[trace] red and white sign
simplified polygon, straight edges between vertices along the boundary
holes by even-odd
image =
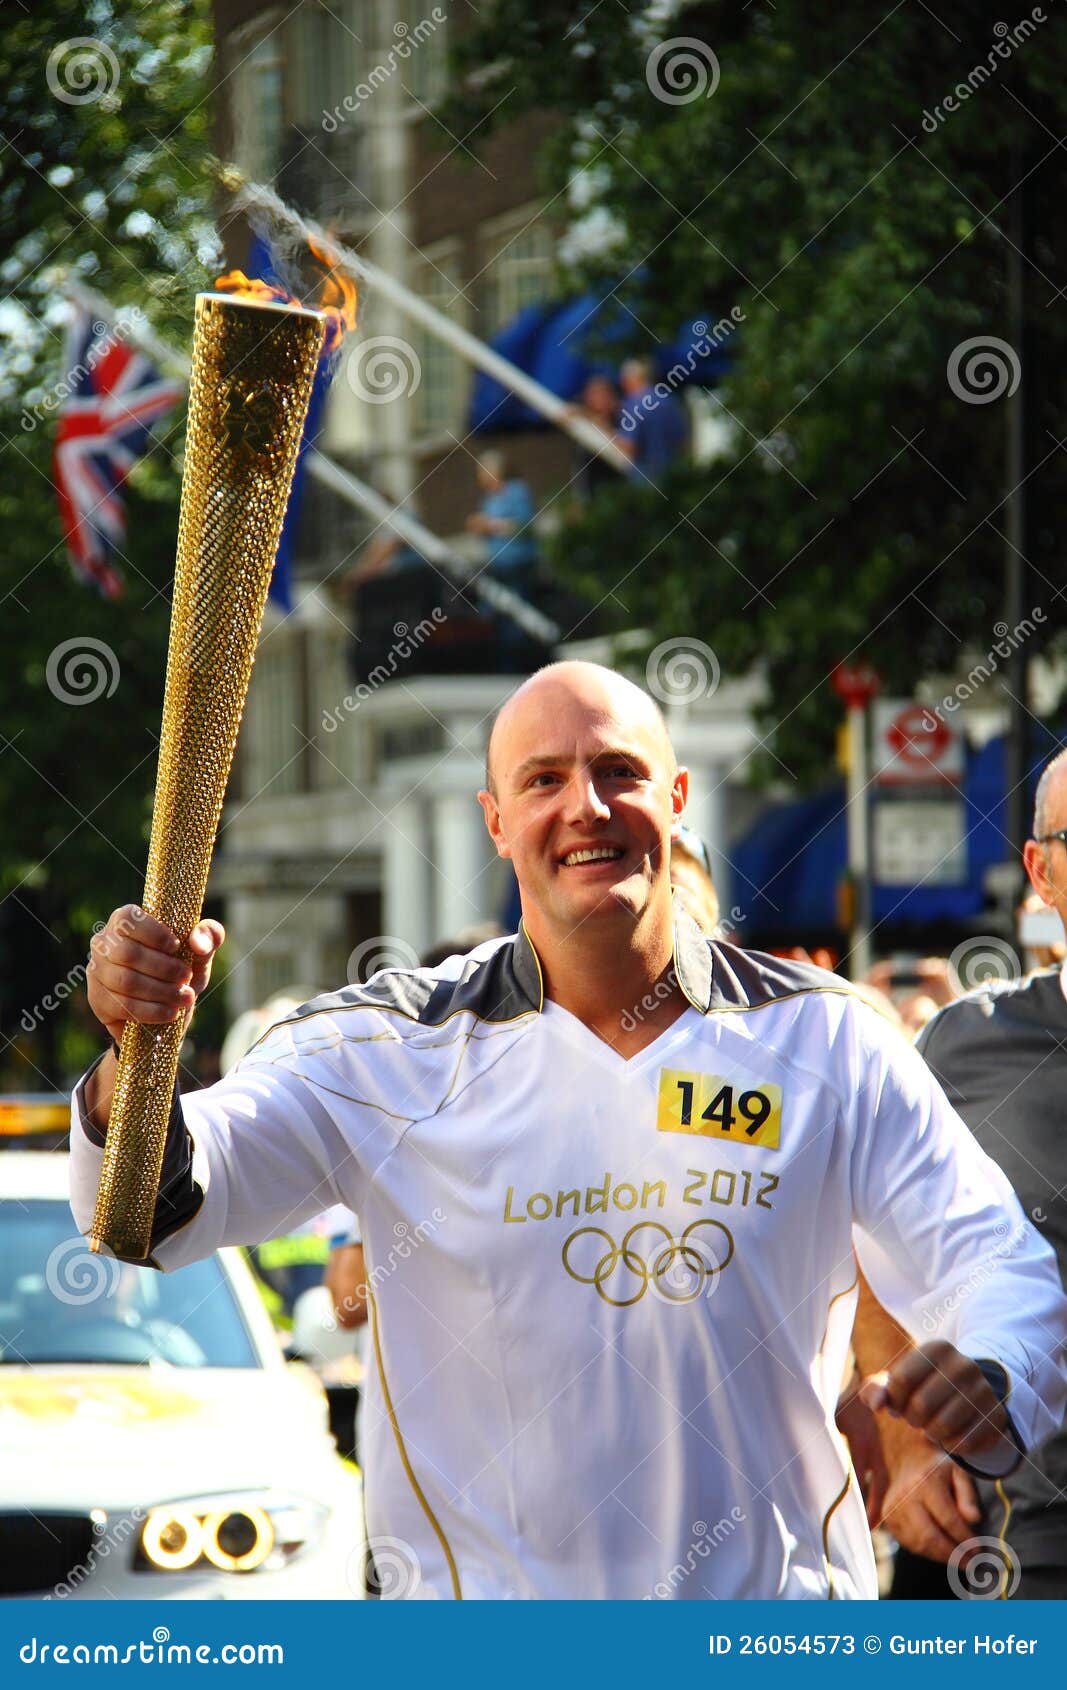
[[[955,723],[929,707],[909,701],[881,700],[872,707],[873,750],[872,775],[876,784],[920,786],[962,782],[965,768],[963,736]]]
[[[877,695],[881,686],[881,680],[876,670],[864,661],[854,664],[839,663],[831,673],[830,680],[833,689],[849,709],[864,709]]]

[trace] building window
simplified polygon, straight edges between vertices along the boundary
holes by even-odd
[[[248,722],[249,745],[241,801],[247,805],[262,796],[268,798],[308,791],[310,761],[308,751],[308,686],[306,632],[291,632],[283,624],[268,630],[262,638],[254,670]]]
[[[240,169],[253,180],[273,182],[279,164],[283,119],[283,52],[284,36],[281,13],[271,13],[256,22],[255,32],[237,31],[230,37],[230,49],[234,66],[231,79],[235,161]]]
[[[552,287],[555,241],[553,232],[536,205],[528,207],[486,225],[483,232],[483,305],[489,335],[497,333],[526,306],[550,297]]]
[[[431,436],[462,428],[470,392],[470,368],[465,359],[436,336],[419,328],[416,347],[422,376],[416,395],[416,429],[420,436]],[[428,249],[418,270],[417,292],[429,304],[458,325],[464,326],[465,302],[462,291],[458,243],[450,243]]]
[[[305,1],[292,18],[292,57],[289,69],[291,91],[289,117],[294,124],[316,138],[358,121],[355,90],[372,52],[370,36],[370,8],[365,0],[331,0],[330,6]]]
[[[408,49],[408,57],[402,61],[404,87],[411,100],[424,107],[431,108],[442,100],[447,91],[447,18],[438,23],[432,14],[442,15],[446,9],[441,5],[424,8],[410,5],[402,10],[402,28],[394,24],[394,34]]]

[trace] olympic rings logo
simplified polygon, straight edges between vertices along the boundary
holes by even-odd
[[[688,1225],[680,1236],[674,1236],[661,1222],[639,1221],[627,1231],[620,1246],[604,1228],[584,1226],[571,1233],[562,1247],[562,1263],[568,1275],[580,1283],[593,1285],[601,1299],[614,1307],[629,1307],[650,1291],[669,1303],[690,1303],[703,1294],[732,1259],[735,1243],[728,1228],[714,1219],[699,1219]],[[578,1240],[596,1236],[607,1248],[595,1259],[589,1246],[581,1247]],[[648,1243],[643,1250],[633,1247],[639,1233],[659,1234],[662,1244]],[[710,1237],[695,1237],[699,1229],[712,1229]],[[612,1279],[618,1269],[623,1272],[620,1280]]]

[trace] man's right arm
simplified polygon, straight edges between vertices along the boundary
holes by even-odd
[[[87,1120],[100,1133],[106,1132],[117,1071],[115,1053],[128,1019],[150,1025],[167,1025],[183,1016],[188,1026],[196,1001],[209,983],[213,957],[226,936],[220,923],[210,920],[199,923],[190,934],[185,949],[172,930],[132,903],[114,911],[107,924],[92,940],[86,979],[89,1005],[113,1046],[86,1079],[82,1098]]]
[[[222,1244],[250,1244],[283,1234],[338,1202],[354,1208],[360,1196],[353,1153],[314,1087],[284,1062],[241,1070],[208,1089],[174,1097],[150,1252],[153,1264],[170,1270],[205,1256]],[[190,937],[186,963],[173,933],[132,905],[116,912],[95,941],[89,971],[89,1002],[111,1040],[120,1040],[127,1020],[163,1025],[183,1016],[187,1019],[210,974],[211,958],[224,937],[218,923],[202,923]],[[92,1223],[117,1064],[110,1050],[75,1090],[71,1137],[71,1203],[77,1225],[85,1233]]]

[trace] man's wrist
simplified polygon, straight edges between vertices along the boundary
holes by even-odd
[[[985,1450],[975,1453],[973,1462],[959,1455],[952,1455],[953,1460],[972,1476],[988,1479],[1004,1478],[1014,1471],[1025,1453],[1025,1446],[1007,1406],[1010,1393],[1010,1379],[1003,1364],[988,1358],[976,1358],[976,1365],[991,1388],[1002,1411],[1004,1424],[997,1443]]]

